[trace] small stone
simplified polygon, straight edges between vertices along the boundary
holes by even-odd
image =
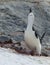
[[[17,42],[18,46],[21,46],[21,43],[19,42]]]

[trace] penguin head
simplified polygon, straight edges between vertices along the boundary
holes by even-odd
[[[34,20],[34,15],[31,8],[29,10],[28,18],[31,23],[32,21],[32,25]]]
[[[32,11],[32,9],[30,7],[29,13],[33,12]]]

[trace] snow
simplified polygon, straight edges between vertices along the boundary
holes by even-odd
[[[41,57],[28,55],[21,54],[17,53],[13,53],[12,50],[3,48],[0,48],[0,65],[50,65],[50,57]]]

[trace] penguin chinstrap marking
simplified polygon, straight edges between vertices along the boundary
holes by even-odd
[[[28,24],[24,34],[24,39],[27,46],[33,51],[34,51],[35,48],[37,50],[35,51],[39,56],[41,53],[41,46],[39,37],[36,37],[35,34],[36,34],[35,31],[32,30],[32,28],[34,21],[34,16],[33,12],[30,12],[28,16]],[[30,9],[30,11],[31,11],[31,10]],[[33,52],[33,53],[34,53],[35,52]]]

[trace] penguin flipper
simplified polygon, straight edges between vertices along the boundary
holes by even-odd
[[[40,40],[41,44],[42,42],[42,41],[46,33],[46,31],[45,31],[42,36]]]
[[[36,31],[35,30],[35,35],[37,39],[38,37],[38,35]]]

